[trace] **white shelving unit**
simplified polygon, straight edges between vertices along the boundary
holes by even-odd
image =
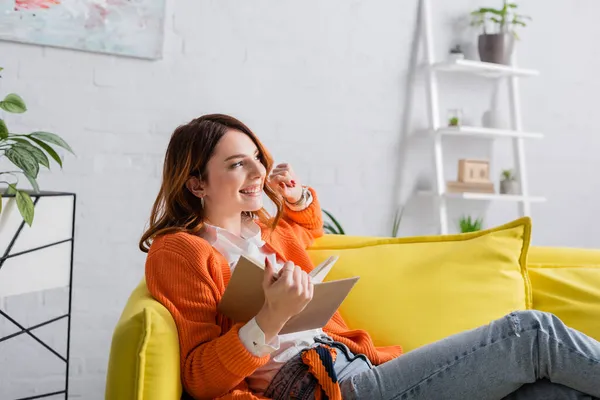
[[[419,24],[420,28],[419,37],[424,50],[428,115],[429,126],[426,132],[433,135],[434,165],[434,191],[421,192],[417,195],[432,196],[436,199],[439,217],[439,234],[448,234],[448,216],[447,203],[448,199],[492,201],[506,201],[518,203],[520,216],[530,215],[531,203],[546,201],[543,197],[530,196],[524,150],[525,140],[544,138],[541,133],[524,131],[522,126],[519,87],[519,78],[538,77],[539,71],[517,67],[514,54],[509,65],[505,65],[482,62],[472,60],[436,61],[434,57],[434,40],[432,32],[431,11],[430,0],[420,0]],[[506,195],[494,193],[447,193],[442,154],[443,136],[461,136],[512,140],[515,164],[514,169],[521,188],[521,195]],[[444,77],[438,75],[457,74],[457,73],[497,80],[496,84],[506,83],[508,87],[510,118],[510,129],[495,129],[469,126],[453,127],[442,126],[440,119],[438,80]]]

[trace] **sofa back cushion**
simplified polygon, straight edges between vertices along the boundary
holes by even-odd
[[[550,312],[556,315],[568,325],[600,341],[600,250],[551,247],[532,247],[528,263],[529,275],[532,283],[533,295],[533,307],[540,310]]]

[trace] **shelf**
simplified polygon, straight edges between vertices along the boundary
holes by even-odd
[[[544,202],[547,200],[545,198],[537,196],[532,196],[510,195],[494,193],[445,193],[441,195],[447,198],[456,199],[473,200],[496,201],[503,201],[522,202],[527,200],[530,202]],[[431,191],[421,191],[418,195],[425,196],[433,196],[436,194]]]
[[[461,126],[459,127],[448,127],[440,128],[433,132],[440,135],[459,136],[469,136],[493,138],[504,138],[502,137],[513,138],[539,139],[543,138],[543,134],[534,132],[528,132],[500,129],[496,129],[481,127]]]
[[[468,60],[464,60],[447,61],[435,63],[431,65],[432,69],[437,71],[452,72],[469,73],[491,78],[499,78],[515,76],[518,77],[530,77],[539,75],[539,71],[514,67],[507,65]]]

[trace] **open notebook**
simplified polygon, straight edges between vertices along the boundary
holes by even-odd
[[[314,284],[313,298],[302,312],[291,318],[281,330],[280,334],[292,333],[307,330],[321,328],[328,322],[360,277],[356,277],[326,282],[322,282],[337,260],[338,256],[332,256],[313,269],[310,274]],[[228,285],[218,306],[218,311],[236,322],[247,322],[259,312],[265,302],[262,285],[264,274],[264,266],[256,261],[242,255],[237,263]]]

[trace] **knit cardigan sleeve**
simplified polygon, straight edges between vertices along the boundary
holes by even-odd
[[[240,398],[241,393],[248,395],[247,391],[237,392],[233,390],[245,384],[244,379],[269,361],[269,355],[262,357],[255,356],[248,351],[239,338],[238,331],[243,324],[235,324],[230,330],[223,334],[218,323],[217,308],[218,283],[211,277],[211,270],[218,267],[210,251],[194,251],[186,244],[166,245],[158,244],[148,255],[146,265],[146,281],[150,293],[169,310],[176,323],[180,344],[182,383],[188,393],[196,399],[231,398]],[[180,235],[175,235],[169,241],[183,241]]]
[[[322,212],[316,192],[313,188],[307,188],[311,193],[313,199],[311,204],[306,208],[300,211],[295,211],[286,206],[284,210],[284,220],[289,223],[297,239],[300,240],[305,248],[310,247],[315,239],[324,235],[323,226],[323,221]]]

